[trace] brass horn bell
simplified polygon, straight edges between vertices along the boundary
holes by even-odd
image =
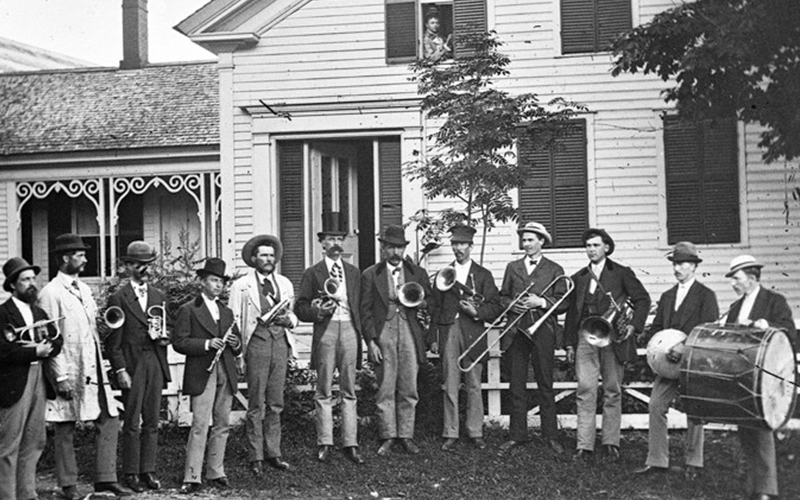
[[[591,316],[586,318],[581,324],[580,333],[589,345],[600,348],[610,345],[614,338],[615,334],[612,322],[618,311],[612,307],[602,316]]]

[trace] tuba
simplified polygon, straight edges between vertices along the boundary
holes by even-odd
[[[148,334],[153,341],[162,341],[169,340],[169,337],[167,329],[167,321],[165,303],[151,306],[147,309],[148,323]]]

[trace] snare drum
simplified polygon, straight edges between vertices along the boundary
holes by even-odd
[[[795,351],[787,334],[778,330],[767,331],[743,326],[708,323],[694,327],[686,342],[686,348],[682,361],[680,379],[681,400],[687,415],[700,420],[763,429],[778,429],[788,421],[794,410],[796,395],[795,381],[796,371]]]

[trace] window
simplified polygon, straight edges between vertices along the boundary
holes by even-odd
[[[666,188],[668,245],[681,241],[691,241],[697,244],[730,243],[740,243],[738,148],[737,125],[735,118],[698,122],[685,122],[674,116],[666,116],[664,120],[664,143]]]
[[[631,0],[561,0],[561,36],[562,54],[592,53],[606,51],[616,36],[632,28],[632,19]]]
[[[581,234],[588,226],[588,206],[586,121],[582,119],[566,121],[554,142],[549,146],[539,146],[535,144],[535,129],[532,135],[522,138],[518,144],[518,156],[520,164],[528,171],[525,184],[519,191],[520,218],[522,222],[536,221],[544,224],[552,234],[554,248],[581,247]]]
[[[452,0],[448,1],[424,0],[386,0],[386,57],[388,63],[404,63],[413,62],[416,58],[430,57],[440,60],[445,60],[463,55],[469,52],[469,48],[463,43],[463,36],[486,32],[486,0]]]

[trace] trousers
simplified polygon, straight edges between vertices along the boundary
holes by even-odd
[[[158,429],[163,378],[161,367],[155,351],[143,351],[134,372],[130,389],[122,392],[125,411],[123,422],[122,445],[122,465],[123,473],[128,474],[150,473],[155,472],[158,440]]]
[[[458,359],[468,346],[462,332],[458,319],[456,319],[455,323],[449,327],[448,335],[443,347],[442,357],[444,418],[443,437],[448,438],[459,438],[459,393],[462,373],[458,365]],[[467,406],[465,423],[468,435],[473,438],[482,437],[484,407],[481,391],[481,380],[483,365],[479,363],[470,371],[463,374],[467,396]]]
[[[356,381],[357,344],[358,340],[357,334],[350,321],[331,320],[319,341],[317,352],[317,384],[314,397],[316,411],[315,416],[318,445],[333,445],[333,422],[332,411],[336,401],[331,392],[335,369],[339,371],[339,392],[342,408],[342,447],[353,447],[358,445],[357,436],[358,418],[357,414]]]
[[[600,348],[591,345],[581,336],[577,347],[576,358],[576,373],[578,385],[576,393],[577,405],[577,449],[593,451],[595,447],[597,425],[596,420],[597,392],[600,376],[602,376],[603,389],[602,444],[619,446],[621,418],[621,385],[624,373],[624,365],[618,361],[612,346]]]
[[[246,432],[248,440],[248,453],[250,461],[264,460],[265,442],[267,458],[281,457],[281,415],[284,405],[284,389],[286,377],[288,357],[288,345],[285,335],[277,338],[268,335],[264,337],[253,335],[250,339],[246,353],[246,375],[249,393],[248,406],[246,414]]]
[[[648,454],[645,465],[664,468],[669,467],[669,457],[667,415],[670,403],[678,393],[679,385],[678,380],[667,379],[659,376],[655,380],[649,405]],[[689,418],[686,438],[685,457],[685,466],[703,467],[703,448],[704,444],[703,425]]]
[[[377,414],[379,422],[379,435],[381,439],[406,438],[414,438],[415,414],[418,397],[417,387],[418,363],[413,335],[406,319],[399,312],[386,322],[377,340],[383,359],[377,368],[378,390],[376,397]]]

